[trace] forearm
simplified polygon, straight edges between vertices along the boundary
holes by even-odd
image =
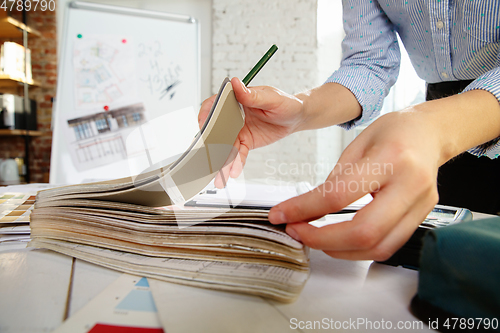
[[[424,121],[428,122],[431,130],[438,134],[437,138],[439,142],[440,150],[440,156],[439,165],[441,165],[453,157],[469,149],[494,139],[500,136],[500,104],[493,94],[484,90],[472,90],[461,94],[420,104],[409,108],[408,111],[414,111],[424,117]]]
[[[361,107],[353,93],[348,89],[341,85],[336,83],[326,83],[316,88],[296,95],[297,98],[302,101],[302,120],[300,126],[295,130],[298,131],[322,128],[344,123],[359,117],[362,111]]]

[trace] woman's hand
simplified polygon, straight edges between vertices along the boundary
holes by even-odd
[[[237,100],[243,105],[246,117],[245,124],[234,145],[238,152],[234,158],[231,155],[230,162],[216,175],[215,184],[219,189],[223,187],[228,175],[234,178],[240,174],[247,158],[249,151],[272,143],[297,131],[322,128],[341,123],[357,118],[361,113],[361,108],[355,96],[345,87],[336,83],[328,83],[316,88],[294,95],[290,95],[273,87],[265,86],[246,88],[239,79],[233,78],[231,82]],[[198,117],[199,124],[201,128],[213,104],[215,96],[213,96],[203,102]]]
[[[359,260],[365,259],[386,260],[405,243],[438,201],[436,179],[441,156],[439,137],[424,113],[412,112],[394,112],[381,117],[361,133],[345,150],[326,182],[315,189],[278,205],[270,211],[269,218],[272,223],[288,223],[287,232],[296,239],[313,248],[320,249],[332,257]],[[306,223],[329,213],[338,211],[368,193],[373,194],[373,200],[356,214],[352,221],[329,225],[319,228]]]
[[[386,114],[367,127],[345,150],[326,182],[312,191],[286,201],[272,208],[268,217],[272,223],[287,223],[287,233],[311,247],[322,250],[330,256],[345,259],[373,259],[379,261],[386,260],[406,242],[438,201],[437,184],[438,168],[451,158],[471,148],[500,136],[500,106],[497,99],[490,93],[480,89],[445,98],[420,104],[403,111]],[[374,199],[356,214],[352,221],[317,228],[307,223],[329,213],[338,211],[370,192]]]
[[[248,156],[249,150],[258,148],[273,143],[297,130],[303,118],[302,108],[304,103],[295,96],[287,94],[275,88],[266,86],[246,88],[239,79],[233,78],[231,82],[237,100],[243,105],[245,113],[245,124],[240,132],[234,145],[238,152],[237,156],[218,174],[215,180],[215,184],[219,189],[225,186],[222,178],[226,178],[227,173],[234,178],[238,177],[242,170]],[[213,96],[203,102],[198,117],[198,121],[201,128],[214,102],[215,96]]]

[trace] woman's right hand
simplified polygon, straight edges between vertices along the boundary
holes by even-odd
[[[245,123],[236,140],[234,146],[238,152],[237,156],[224,168],[222,173],[224,177],[218,172],[215,182],[216,187],[222,188],[228,175],[233,178],[238,177],[242,171],[250,150],[265,146],[277,141],[298,130],[304,118],[303,109],[303,101],[296,97],[283,92],[275,88],[267,86],[261,86],[248,88],[237,78],[233,78],[231,81],[236,98],[240,102],[244,108],[245,114]],[[198,117],[199,126],[202,127],[209,113],[215,99],[215,95],[203,101]]]

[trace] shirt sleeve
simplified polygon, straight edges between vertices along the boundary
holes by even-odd
[[[353,93],[362,107],[362,115],[358,118],[340,125],[346,129],[371,121],[379,114],[384,100],[388,93],[390,88],[396,81],[398,76],[401,57],[397,37],[393,25],[380,7],[377,1],[363,1],[343,0],[343,24],[346,35],[342,43],[342,59],[340,68],[329,77],[326,83],[333,82],[343,85]]]
[[[500,51],[497,57],[497,67],[487,72],[475,80],[465,88],[463,92],[479,89],[488,91],[494,95],[500,103]],[[496,139],[471,149],[467,151],[473,155],[480,156],[487,156],[492,159],[496,158],[500,156],[500,138],[496,138]]]

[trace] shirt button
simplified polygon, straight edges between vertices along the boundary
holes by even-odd
[[[444,72],[442,72],[441,75],[443,78],[448,78],[448,74]]]
[[[436,26],[438,29],[442,29],[444,27],[444,23],[440,20],[438,22],[437,20]]]

